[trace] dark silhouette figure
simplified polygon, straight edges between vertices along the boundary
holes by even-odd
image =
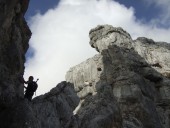
[[[36,83],[38,80],[38,78],[36,82],[35,81],[32,80],[34,80],[33,76],[30,76],[28,80],[29,81],[25,81],[24,79],[24,83],[29,85],[26,87],[24,85],[25,90],[26,89],[25,93],[24,98],[26,98],[30,101],[31,101],[35,91],[36,91],[37,87],[38,87],[37,83]]]

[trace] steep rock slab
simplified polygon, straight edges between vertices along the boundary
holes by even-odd
[[[72,84],[66,82],[62,82],[60,83],[48,93],[45,93],[47,94],[35,98],[32,105],[34,112],[33,112],[38,122],[40,128],[78,128],[79,126],[78,118],[75,116],[73,114],[74,109],[76,108],[79,103],[79,99],[74,90]]]
[[[152,64],[145,57],[148,55],[142,56],[139,52],[139,48],[137,43],[141,40],[133,41],[130,36],[130,35],[121,28],[115,28],[109,25],[99,26],[95,28],[90,31],[90,42],[91,46],[101,53],[76,66],[72,68],[68,71],[66,76],[66,80],[74,84],[77,93],[81,99],[81,103],[76,113],[80,116],[81,127],[86,127],[90,128],[94,127],[101,128],[110,128],[114,127],[118,128],[122,127],[141,128],[149,127],[150,128],[168,128],[170,123],[168,115],[169,113],[169,97],[168,95],[169,91],[165,92],[166,96],[163,95],[162,91],[165,87],[169,89],[170,85],[169,79],[160,72],[154,68]],[[169,46],[170,45],[166,43],[159,46],[161,50],[161,47],[165,49],[168,54],[170,52],[168,48],[164,47],[165,44]],[[165,60],[166,58],[159,60],[156,56],[152,56],[154,61],[156,59],[164,63],[160,60]],[[148,43],[149,47],[152,47],[152,51],[154,48]],[[102,102],[107,104],[103,105],[102,106]],[[142,40],[140,43],[143,44]],[[148,51],[151,49],[147,49]]]

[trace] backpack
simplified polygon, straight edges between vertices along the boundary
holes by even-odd
[[[38,86],[39,85],[35,82],[33,82],[33,85],[31,90],[33,91],[31,92],[35,92],[37,90]]]

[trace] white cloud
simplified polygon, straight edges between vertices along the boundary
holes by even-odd
[[[162,25],[166,26],[170,26],[170,0],[144,0],[150,7],[154,6],[160,9],[160,14],[157,14],[157,18],[156,19],[152,19],[151,23],[152,22],[154,24]]]
[[[146,2],[151,5],[155,4],[155,5],[163,8],[166,9],[166,7],[170,6],[170,1],[168,0],[143,0]]]
[[[160,40],[170,42],[170,29],[166,29],[154,27],[152,24],[146,25],[136,19],[134,15],[134,8],[128,8],[118,3],[111,0],[62,0],[59,4],[55,9],[50,9],[43,15],[38,14],[32,18],[29,22],[32,33],[32,37],[30,41],[30,45],[35,51],[35,56],[32,58],[27,60],[26,67],[25,78],[28,78],[29,75],[33,75],[36,78],[40,78],[39,85],[37,92],[38,95],[47,92],[58,83],[65,79],[65,75],[69,68],[78,64],[88,58],[92,57],[96,53],[95,49],[90,48],[88,34],[90,29],[95,27],[100,24],[110,24],[116,27],[120,26],[130,33],[135,40],[136,37],[143,36],[151,38],[155,40]]]

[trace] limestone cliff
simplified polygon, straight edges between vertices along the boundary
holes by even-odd
[[[169,128],[170,126],[170,44],[163,42],[158,42],[142,37],[132,40],[131,36],[121,28],[115,28],[109,25],[104,25],[98,26],[90,31],[89,35],[90,39],[90,45],[100,53],[70,69],[66,75],[66,81],[60,83],[48,93],[37,97],[30,102],[23,98],[24,90],[19,78],[23,75],[24,71],[25,54],[29,46],[28,43],[31,33],[24,18],[24,14],[26,11],[28,6],[29,0],[0,0],[0,71],[1,75],[0,80],[0,127],[3,128]]]
[[[153,40],[141,37],[133,41],[129,34],[121,28],[115,28],[109,25],[105,25],[103,26],[98,26],[90,31],[89,38],[90,36],[90,45],[100,53],[91,58],[72,68],[67,72],[66,79],[68,82],[73,83],[76,91],[81,100],[79,106],[76,111],[80,121],[80,127],[83,128],[170,128],[170,81],[169,77],[170,69],[170,44],[163,42],[154,42]]]

